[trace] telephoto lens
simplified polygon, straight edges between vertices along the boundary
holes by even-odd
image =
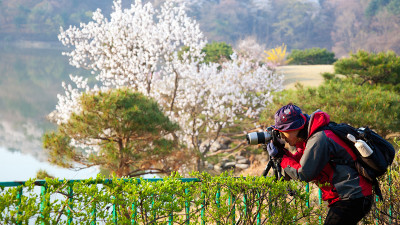
[[[265,144],[271,140],[272,138],[271,132],[270,131],[267,131],[263,132],[255,132],[249,133],[246,135],[247,143],[251,145],[264,144]]]

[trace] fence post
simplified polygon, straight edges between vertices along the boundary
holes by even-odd
[[[271,195],[271,191],[268,191],[268,216],[271,216],[272,214],[272,209],[271,211],[272,207],[272,205],[271,201],[272,203]]]
[[[72,215],[73,203],[73,183],[72,183],[68,185],[68,204],[67,215],[68,219],[67,223],[68,225],[72,224],[73,219]]]
[[[377,217],[376,224],[378,225],[379,218],[379,214],[380,214],[378,209],[375,210],[376,216]],[[375,196],[375,200],[377,204],[379,202],[379,198],[376,194]]]
[[[246,220],[248,208],[247,210],[247,194],[244,194],[243,201],[244,207],[245,213],[244,211],[244,216],[245,220]]]
[[[205,195],[203,189],[201,192],[201,201],[202,199],[201,208],[201,225],[205,225],[205,219],[204,221],[205,211]]]
[[[41,187],[41,199],[40,210],[41,214],[40,216],[42,220],[41,224],[44,225],[45,225],[44,219],[45,219],[44,211],[45,207],[47,200],[46,202],[47,187],[47,183],[43,183],[45,184]]]
[[[221,192],[220,188],[220,184],[218,184],[218,190],[217,188],[216,199],[217,207],[219,210],[220,206],[220,190]],[[217,221],[217,225],[221,224],[219,223],[221,222]]]
[[[309,183],[307,183],[305,189],[306,193],[309,194]],[[309,196],[308,195],[306,202],[307,209],[308,208],[310,208],[309,200]]]
[[[391,189],[391,181],[392,183],[391,176],[391,166],[390,166],[388,171],[388,175],[389,191],[389,203],[390,201],[389,210],[389,224],[393,223],[392,222],[392,203],[391,194],[392,196]]]
[[[137,208],[135,204],[136,203],[132,203],[132,212],[133,210],[132,215],[132,225],[136,225],[137,224],[136,220],[137,214]]]
[[[138,224],[136,220],[137,218],[137,206],[138,205],[134,204],[138,202],[133,202],[132,205],[132,212],[133,210],[132,217],[132,225],[134,225]],[[136,179],[137,183],[135,185],[136,189],[139,183],[140,185],[140,179],[138,178]]]
[[[261,224],[261,220],[260,207],[260,194],[258,190],[257,193],[257,199],[258,197],[257,202],[257,212],[258,210],[257,217],[257,225]]]
[[[20,212],[20,207],[22,196],[23,186],[18,186],[17,189],[17,208],[16,206],[17,212],[17,216],[16,220],[18,225],[20,225],[21,224],[20,217],[22,214],[21,210]]]
[[[309,208],[310,208],[310,199],[309,201],[310,196],[309,191],[310,193],[310,187],[308,182],[305,187],[305,190],[308,195],[307,198],[306,203],[306,207]],[[305,223],[308,224],[309,224],[309,222]]]
[[[190,225],[188,224],[190,224],[190,204],[186,199],[185,203],[186,215],[186,224]],[[189,194],[189,190],[187,187],[185,190],[185,194],[187,195]]]
[[[154,195],[153,193],[152,197],[152,201],[151,206],[152,211],[153,221],[156,221],[156,215],[157,217],[156,211],[154,207],[155,202]],[[154,224],[156,223],[151,223]]]
[[[229,199],[228,201],[229,207],[230,209],[232,204],[232,224],[234,225],[236,224],[235,211],[235,196],[233,195],[231,190],[229,190]]]
[[[112,196],[113,204],[113,212],[112,210],[113,218],[113,223],[116,225],[118,224],[118,218],[117,214],[116,203],[115,205],[116,200],[115,196]]]
[[[319,187],[318,194],[318,203],[321,208],[322,202],[322,192],[320,188]],[[322,218],[323,217],[319,216],[319,224],[322,224]]]
[[[92,204],[91,220],[91,225],[95,225],[96,223],[96,202],[93,201]]]
[[[169,217],[168,220],[168,225],[173,225],[173,218],[174,220],[173,216],[173,212],[171,209],[171,211],[168,217]],[[175,196],[176,195],[172,195],[172,202],[174,202]]]

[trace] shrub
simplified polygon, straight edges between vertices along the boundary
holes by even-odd
[[[292,52],[287,56],[288,60],[290,60],[290,64],[299,65],[307,65],[328,64],[332,64],[337,60],[333,52],[330,52],[326,49],[316,48],[312,48],[310,49],[300,50],[296,49],[292,50]]]
[[[267,55],[264,57],[264,61],[265,61],[273,66],[277,66],[286,65],[289,61],[285,59],[286,55],[286,50],[287,46],[284,44],[282,44],[282,45],[264,52]]]
[[[23,189],[22,200],[19,204],[18,196],[22,187],[3,189],[0,195],[0,224],[21,223],[27,223],[33,220],[37,223],[56,224],[64,224],[69,216],[77,224],[87,224],[97,221],[109,224],[117,222],[123,224],[152,224],[165,224],[169,221],[173,224],[187,224],[189,218],[191,224],[200,224],[200,220],[207,224],[232,224],[233,220],[238,224],[271,224],[275,222],[279,224],[297,224],[303,222],[315,224],[318,219],[317,210],[313,212],[313,206],[307,207],[306,204],[309,194],[305,192],[303,183],[282,181],[277,183],[272,177],[233,177],[226,173],[220,176],[213,176],[197,173],[192,181],[182,182],[179,175],[175,175],[152,181],[141,179],[118,179],[106,180],[100,177],[72,183],[47,178],[43,197],[39,194],[32,191],[35,184],[33,180],[26,183]],[[293,196],[288,195],[288,189],[296,191]],[[68,198],[71,194],[74,198]],[[42,200],[42,204],[36,204]]]
[[[231,60],[231,56],[233,53],[233,49],[231,45],[227,44],[224,42],[214,42],[206,44],[202,49],[201,52],[205,54],[203,62],[206,63],[211,63],[209,62],[216,63],[221,63],[227,60]],[[180,60],[184,59],[182,57],[183,53],[191,51],[189,50],[191,49],[187,46],[183,46],[178,52],[178,56]]]
[[[233,224],[233,220],[238,224],[320,224],[320,218],[325,218],[327,208],[326,203],[318,204],[318,198],[311,196],[314,190],[305,191],[305,183],[294,181],[281,181],[277,182],[271,177],[233,177],[227,173],[217,176],[195,173],[195,179],[183,180],[176,174],[160,179],[149,180],[143,179],[105,179],[101,177],[71,182],[54,179],[47,179],[43,181],[28,180],[23,186],[6,188],[0,187],[0,224],[26,224],[34,222],[38,224],[68,224],[86,224],[100,222],[107,224],[204,224]],[[363,220],[367,224],[395,224],[400,218],[400,182],[399,165],[400,155],[398,152],[391,170],[381,180],[381,188],[384,198],[384,202],[376,202],[368,216]],[[42,185],[42,194],[35,189],[35,185]],[[295,195],[287,195],[290,191]]]
[[[400,83],[400,58],[395,52],[391,51],[375,53],[370,53],[366,51],[360,50],[355,54],[351,54],[349,58],[339,59],[334,65],[335,73],[344,75],[348,77],[360,77],[363,81],[362,83],[368,82],[376,84],[379,83],[393,84],[395,85]]]
[[[216,63],[220,63],[225,60],[231,60],[231,55],[233,54],[233,50],[231,45],[227,44],[224,42],[211,42],[213,43],[206,44],[206,45],[202,50],[202,52],[205,53],[204,63],[208,63],[212,62]]]

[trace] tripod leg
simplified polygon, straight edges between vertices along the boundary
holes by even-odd
[[[275,167],[276,172],[277,170],[277,178],[278,180],[282,178],[281,168],[280,163],[279,161],[275,161],[274,165]]]
[[[263,177],[264,175],[264,177],[268,175],[268,173],[271,168],[273,164],[271,159],[270,159],[267,165],[262,174]]]

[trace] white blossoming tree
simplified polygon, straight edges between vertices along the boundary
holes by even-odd
[[[71,27],[66,30],[61,29],[59,37],[61,42],[73,50],[63,53],[69,57],[71,65],[89,70],[100,84],[90,88],[87,82],[88,78],[71,75],[71,79],[75,86],[63,83],[65,90],[65,95],[58,95],[59,100],[55,113],[55,117],[58,124],[62,124],[67,122],[71,114],[81,110],[79,99],[82,93],[86,92],[123,87],[128,87],[155,99],[169,118],[182,128],[174,134],[175,139],[181,141],[199,157],[206,152],[200,153],[199,148],[201,141],[206,139],[215,140],[220,135],[221,129],[232,125],[235,121],[245,117],[257,118],[261,111],[272,98],[271,93],[281,89],[283,80],[281,76],[252,60],[241,58],[233,54],[230,61],[225,62],[221,65],[213,63],[203,63],[204,56],[201,52],[206,42],[196,22],[187,16],[183,5],[176,1],[166,1],[158,11],[150,3],[144,4],[138,0],[128,9],[122,9],[120,0],[114,0],[114,11],[108,20],[98,9],[93,15],[93,21],[76,27]]]

